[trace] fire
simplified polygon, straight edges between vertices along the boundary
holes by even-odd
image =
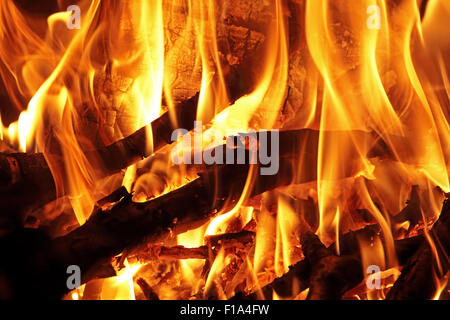
[[[310,228],[326,246],[335,243],[334,253],[341,257],[341,235],[371,223],[379,225],[380,233],[373,239],[358,239],[363,273],[371,266],[379,266],[383,281],[383,291],[372,289],[353,295],[358,298],[382,299],[401,272],[394,243],[399,237],[393,230],[409,230],[413,218],[396,221],[394,216],[401,211],[416,185],[423,230],[437,264],[438,299],[447,286],[435,242],[429,235],[427,224],[438,219],[444,193],[450,193],[450,120],[449,41],[440,37],[440,24],[448,23],[450,7],[444,0],[430,1],[425,17],[421,17],[419,1],[362,0],[358,1],[274,0],[265,2],[264,25],[258,27],[263,43],[253,58],[259,66],[244,76],[249,90],[233,99],[228,77],[234,58],[221,52],[228,45],[221,35],[227,4],[220,0],[82,1],[78,4],[82,14],[80,30],[65,28],[73,13],[62,11],[40,19],[25,14],[11,1],[0,2],[0,72],[8,94],[19,114],[16,121],[1,124],[0,139],[18,151],[43,153],[54,178],[59,201],[68,201],[80,226],[86,222],[102,197],[122,185],[134,195],[133,201],[144,202],[175,190],[196,178],[191,167],[169,161],[169,154],[179,154],[193,147],[181,139],[155,153],[151,122],[168,111],[174,127],[178,127],[173,107],[180,101],[179,82],[194,82],[199,94],[196,119],[201,124],[202,140],[194,140],[195,147],[205,150],[224,144],[227,135],[274,129],[318,129],[317,161],[310,170],[317,171],[316,182],[298,184],[293,176],[294,188],[282,188],[262,194],[256,202],[250,197],[258,172],[251,166],[242,194],[233,207],[219,212],[203,226],[163,241],[189,249],[207,247],[207,259],[184,259],[166,264],[167,269],[180,271],[177,278],[160,280],[157,292],[163,298],[181,298],[181,290],[170,288],[171,280],[179,288],[190,287],[189,295],[226,299],[241,291],[250,292],[289,272],[289,268],[303,258],[299,234]],[[146,126],[146,154],[153,155],[107,178],[98,166],[101,157],[88,157],[88,152],[97,150],[131,134]],[[119,275],[104,281],[102,292],[103,299],[135,299],[135,277],[145,269],[142,265],[131,265],[125,260],[125,268]],[[254,244],[231,249],[221,243],[215,247],[207,242],[211,237],[243,231],[254,232]],[[293,161],[300,177],[307,163],[306,146],[299,146],[301,151]],[[311,220],[304,207],[308,200],[318,209],[317,224],[305,227]],[[392,155],[388,160],[369,153],[378,142]],[[305,299],[310,291],[299,286],[292,298]],[[71,294],[73,301],[81,298],[78,291]],[[359,215],[360,209],[367,212],[367,219]],[[284,299],[273,290],[273,299]],[[182,71],[190,76],[179,79]],[[183,16],[174,23],[175,15]]]
[[[125,269],[121,270],[118,276],[114,278],[107,279],[103,285],[102,294],[102,299],[107,300],[135,300],[134,280],[134,276],[142,266],[138,264],[130,265],[126,259],[124,262]]]

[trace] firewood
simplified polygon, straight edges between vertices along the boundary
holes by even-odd
[[[288,272],[262,288],[258,293],[245,294],[241,292],[237,293],[234,299],[252,300],[257,299],[261,295],[267,299],[271,299],[275,291],[280,298],[289,298],[297,295],[311,286],[311,274],[313,269],[308,259],[304,259],[290,267]],[[381,230],[379,225],[374,224],[367,226],[360,230],[352,231],[340,236],[339,241],[339,249],[341,256],[350,257],[361,261],[360,239],[364,238],[368,241],[380,234]],[[424,234],[413,237],[399,240],[395,240],[395,246],[398,262],[400,266],[405,265],[418,249],[426,240]],[[326,249],[312,235],[308,235],[311,239],[306,247],[307,255],[312,256],[314,261],[320,260],[321,257],[329,257],[331,252],[335,252],[336,248],[335,242]],[[413,201],[417,195],[417,189],[413,187],[411,192],[410,199],[405,207],[401,212],[418,210],[419,202]],[[361,271],[357,272],[349,277],[355,281],[361,275]],[[355,261],[343,261],[347,264],[354,265]],[[311,248],[317,248],[316,252]],[[339,261],[332,261],[333,264]],[[294,282],[296,286],[294,291]],[[327,286],[326,282],[323,286]],[[362,269],[360,264],[360,270]]]
[[[149,245],[149,247],[139,252],[134,256],[127,256],[128,261],[138,261],[142,263],[153,260],[158,259],[208,259],[208,246],[213,248],[216,253],[221,248],[234,247],[254,242],[255,232],[243,231],[236,233],[228,233],[204,237],[206,245],[190,248],[179,245],[170,247],[155,245]]]
[[[51,249],[46,249],[58,272],[54,272],[55,290],[54,294],[61,293],[61,281],[67,276],[63,271],[70,265],[78,265],[83,271],[83,283],[97,277],[99,272],[109,269],[108,265],[112,257],[127,249],[137,248],[141,245],[150,242],[157,243],[170,236],[191,230],[204,224],[215,214],[231,209],[241,196],[251,166],[254,179],[248,197],[252,197],[272,189],[290,184],[316,180],[317,149],[319,133],[313,130],[294,130],[279,132],[279,169],[276,175],[268,176],[260,175],[261,164],[255,165],[206,165],[197,179],[180,188],[145,203],[133,203],[129,194],[109,210],[97,208],[85,224],[66,235],[51,241]],[[360,132],[351,132],[356,136],[367,141],[367,146],[376,146],[377,142],[370,133]],[[341,171],[343,176],[350,176],[358,171],[358,165],[349,160],[349,165]],[[294,159],[298,159],[300,153],[303,160],[300,168]],[[330,134],[348,136],[346,132],[327,132]],[[245,160],[250,158],[249,150],[245,151]],[[358,156],[358,151],[350,154],[350,158]],[[16,263],[7,260],[7,264]],[[225,145],[216,148],[227,148]]]
[[[266,299],[272,299],[274,291],[280,298],[291,298],[310,287],[312,269],[310,264],[305,258],[294,265],[290,267],[288,272],[262,288],[258,293],[245,294],[239,291],[232,299],[245,300],[253,300],[257,299],[260,294]],[[362,237],[369,239],[379,233],[379,226],[375,225],[371,225],[359,230],[350,232],[340,237],[340,249],[341,255],[359,260],[360,258],[360,250],[358,238]],[[423,235],[395,241],[396,252],[398,257],[399,264],[403,266],[406,262],[416,251],[425,240]],[[334,251],[335,244],[333,244],[328,248],[329,252],[324,251],[328,254]],[[360,276],[361,271],[350,277],[355,279]],[[358,267],[362,270],[361,263]],[[293,287],[296,282],[296,288]],[[354,262],[348,262],[353,264]]]
[[[444,203],[441,214],[438,221],[434,225],[430,233],[430,237],[436,247],[436,257],[428,241],[424,240],[421,246],[407,262],[402,271],[401,275],[397,280],[387,296],[387,300],[421,300],[430,299],[436,294],[437,290],[435,279],[444,277],[450,271],[450,264],[448,256],[448,252],[450,252],[450,202],[448,198]],[[436,264],[436,258],[439,259],[441,271]]]
[[[53,200],[57,197],[53,178],[49,167],[43,154],[25,153],[16,153],[12,154],[0,154],[0,190],[2,195],[0,203],[11,212],[21,212],[39,207]],[[121,170],[149,155],[153,151],[149,151],[145,143],[145,128],[142,128],[132,135],[104,148],[86,153],[87,157],[95,164],[98,156],[101,160],[97,166],[99,171],[105,174],[112,174]],[[301,147],[305,147],[306,159],[310,166],[305,168],[316,168],[317,149],[319,138],[319,131],[305,129],[300,130],[282,131],[280,135],[280,154],[292,154],[301,152]],[[171,142],[172,131],[177,129],[171,125],[170,116],[166,113],[152,123],[153,137],[155,144],[153,152]],[[382,141],[377,139],[369,133],[354,130],[351,134],[367,142],[373,148],[367,152],[372,157],[380,156],[391,157],[389,151]],[[194,97],[179,106],[178,113],[181,127],[191,129],[196,115],[197,97]],[[309,169],[298,173],[303,176],[301,180],[308,181],[316,180],[314,170]],[[52,163],[58,163],[63,168],[63,160],[57,156],[52,156]],[[342,132],[329,132],[328,134],[342,135],[344,140],[350,133]]]
[[[350,255],[346,255],[338,256],[334,255],[332,251],[326,248],[315,234],[311,232],[307,232],[302,237],[302,246],[305,258],[310,264],[309,292],[307,296],[307,300],[335,300],[340,299],[345,292],[359,284],[363,280],[363,276],[360,261],[356,258]]]
[[[145,279],[141,278],[140,278],[136,280],[136,282],[139,286],[144,294],[145,298],[148,300],[160,300],[158,296],[152,288],[147,282]]]
[[[184,246],[179,245],[177,246],[168,247],[164,246],[152,246],[145,250],[139,252],[136,256],[132,257],[128,256],[127,258],[129,262],[137,261],[140,263],[146,263],[146,262],[158,259],[175,259],[173,260],[182,259],[180,260],[189,259],[207,259],[208,255],[208,250],[207,246],[203,246],[191,248],[184,247]]]
[[[43,292],[42,297],[59,297],[68,289],[65,285],[67,275],[65,271],[69,265],[78,265],[82,271],[82,284],[97,277],[99,272],[104,272],[113,257],[126,249],[130,249],[149,242],[159,242],[166,238],[201,226],[214,215],[231,209],[240,197],[249,173],[250,165],[212,165],[209,171],[201,174],[199,178],[176,190],[145,203],[133,203],[130,196],[124,198],[111,209],[104,211],[98,207],[84,225],[64,236],[51,240],[47,239],[43,241],[45,250],[44,261],[34,268],[36,290],[33,295]],[[290,183],[293,175],[293,164],[289,161],[280,161],[280,168],[278,174],[271,176],[258,176],[258,170],[254,170],[256,177],[250,196]],[[28,250],[17,245],[10,245],[5,242],[5,252],[16,247],[22,254],[16,259],[8,259],[0,264],[0,270],[12,275],[8,279],[15,279],[14,274],[16,270],[13,266],[30,256],[34,257],[40,254],[38,244]],[[14,283],[15,294],[25,295],[28,290],[23,290],[21,282]],[[38,262],[32,259],[23,264],[33,269],[33,264]],[[25,237],[20,241],[26,241]]]
[[[109,195],[97,201],[97,203],[100,207],[120,201],[123,197],[128,196],[128,192],[126,188],[123,186],[113,192]]]
[[[58,238],[53,241],[56,250],[62,260],[72,264],[78,264],[84,270],[90,269],[97,262],[110,259],[125,249],[137,246],[143,243],[160,241],[171,235],[175,235],[200,226],[210,219],[215,213],[232,208],[239,198],[247,177],[249,166],[245,165],[223,166],[213,166],[213,170],[202,175],[192,182],[172,192],[145,203],[133,203],[129,197],[125,198],[110,210],[104,211],[98,209],[84,225],[65,236]],[[250,196],[289,183],[293,168],[288,162],[281,162],[279,174],[272,176],[259,176]]]
[[[192,97],[180,102],[171,111],[164,114],[146,126],[138,130],[134,133],[110,145],[94,150],[85,152],[85,156],[92,165],[98,179],[112,175],[149,156],[172,142],[172,134],[178,127],[189,131],[193,129],[197,114],[199,94],[198,93]],[[0,208],[6,206],[13,216],[22,214],[26,211],[34,210],[54,200],[61,195],[57,195],[55,182],[52,176],[51,167],[64,171],[64,163],[62,157],[56,154],[28,153],[0,153],[0,195],[1,193]],[[227,75],[230,85],[230,95],[231,103],[247,91],[247,87],[243,85],[233,88],[234,83],[242,83],[233,68]],[[152,144],[148,144],[149,130],[151,130]],[[22,225],[19,218],[18,225]],[[7,203],[3,204],[3,198]]]
[[[436,288],[433,281],[432,265],[434,260],[425,236],[420,235],[413,237],[399,240],[395,240],[395,247],[399,265],[404,266],[402,274],[388,294],[387,299],[428,299],[436,293]],[[325,273],[312,279],[312,272],[319,273],[323,272],[313,268],[306,258],[289,268],[289,272],[263,287],[259,293],[253,293],[246,295],[242,293],[237,293],[234,299],[254,300],[258,298],[258,294],[262,294],[267,299],[271,299],[274,291],[282,298],[291,297],[312,286],[316,286],[315,292],[310,291],[308,298],[336,298],[335,288],[331,288],[332,297],[322,297],[323,289],[328,287],[329,283],[320,279],[325,276],[331,276],[335,271],[330,272],[328,267],[323,266]],[[339,244],[341,256],[350,257],[357,260],[361,260],[359,242],[360,238],[370,239],[380,233],[380,227],[376,225],[370,225],[362,229],[350,232],[340,237]],[[449,242],[448,234],[450,215],[449,200],[446,200],[439,220],[433,229],[438,230],[435,237],[444,247],[445,252],[449,252]],[[335,243],[326,249],[310,234],[308,254],[317,262],[324,258],[330,257],[329,254],[335,250]],[[349,260],[339,261],[333,258],[328,259],[336,261],[327,261],[327,266],[330,262],[338,265],[343,264],[355,267],[355,261]],[[359,262],[359,272],[356,268],[354,273],[349,278],[355,281],[361,276],[362,268]],[[444,254],[442,258],[444,275],[448,271],[448,259]],[[407,210],[415,210],[408,201]],[[293,283],[297,283],[297,291],[293,290]],[[412,198],[417,190],[413,189],[411,194]],[[320,290],[316,289],[319,283]],[[312,248],[317,249],[316,253]],[[326,295],[330,292],[325,291]]]
[[[0,207],[16,216],[17,212],[22,213],[27,210],[33,210],[56,199],[56,188],[49,165],[42,153],[14,153],[8,154],[0,153],[0,192],[1,196]],[[172,121],[169,114],[165,113],[149,125],[137,131],[133,134],[106,147],[86,153],[87,158],[93,163],[98,163],[98,172],[104,176],[118,172],[158,150],[167,144],[172,143],[171,134],[177,127],[172,126]],[[180,104],[175,109],[176,117],[181,128],[191,129],[196,118],[198,94]],[[151,128],[154,146],[150,151],[146,143],[146,130]],[[61,168],[64,167],[63,159],[53,154],[51,162]]]
[[[253,232],[244,230],[236,233],[228,233],[216,235],[207,236],[205,240],[208,246],[215,247],[230,247],[238,245],[245,245],[254,242],[255,236],[255,232]]]
[[[78,265],[83,271],[83,283],[96,277],[98,272],[104,269],[112,258],[127,248],[137,247],[148,242],[158,242],[171,235],[180,233],[201,226],[215,214],[231,208],[240,197],[249,172],[249,165],[207,165],[199,178],[176,190],[145,203],[135,203],[131,201],[131,196],[125,197],[111,209],[104,211],[98,208],[84,225],[64,236],[51,241],[51,261],[57,261],[56,265],[62,270],[70,265]],[[280,132],[280,158],[278,174],[271,176],[259,175],[260,165],[252,166],[256,178],[249,196],[250,197],[287,184],[304,181],[311,181],[317,178],[315,170],[300,170],[295,162],[298,153],[303,152],[304,168],[315,168],[311,164],[317,163],[317,144],[319,136],[318,132],[313,130],[298,130],[294,131]],[[55,272],[54,277],[57,284],[67,275]],[[355,168],[350,165],[344,172],[349,175],[354,174]],[[371,139],[371,135],[361,132],[361,137]],[[245,158],[249,159],[248,149]],[[335,134],[345,134],[337,132]]]

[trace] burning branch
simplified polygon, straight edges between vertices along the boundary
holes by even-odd
[[[8,212],[23,212],[27,210],[34,209],[56,199],[55,184],[49,167],[43,154],[13,153],[15,154],[0,154],[0,190],[6,203],[1,202]],[[96,163],[99,157],[102,161],[96,166],[103,175],[113,174],[150,155],[172,141],[171,136],[174,129],[168,112],[150,124],[132,135],[104,148],[85,154],[92,163]],[[308,169],[297,173],[304,176],[301,180],[308,181],[316,180],[315,173],[310,168],[315,168],[317,157],[317,149],[319,138],[319,131],[304,129],[302,130],[285,131],[280,133],[280,154],[290,155],[303,153],[307,155],[306,160],[310,166],[304,165]],[[367,152],[371,157],[380,156],[388,158],[393,157],[382,140],[378,140],[369,133],[355,131],[350,133],[340,132],[329,132],[328,134],[345,137],[352,135],[367,142],[373,148]],[[197,96],[180,105],[178,113],[179,124],[189,129],[194,125],[198,97]],[[151,128],[153,132],[154,149],[150,151],[146,145],[146,130]],[[60,163],[63,167],[62,159],[56,157]]]
[[[150,124],[140,129],[133,134],[110,145],[94,151],[87,152],[86,156],[89,161],[94,164],[100,176],[106,176],[116,173],[145,158],[172,142],[171,138],[172,132],[178,128],[173,124],[175,120],[180,128],[192,128],[196,117],[198,101],[198,94],[176,106],[174,111],[175,119],[171,118],[171,114],[167,112]],[[55,186],[51,171],[43,154],[39,153],[13,153],[11,154],[0,154],[0,179],[2,191],[2,195],[7,195],[8,200],[18,198],[16,207],[36,208],[57,198]],[[53,159],[58,163],[60,167],[64,167],[63,160],[54,155]],[[148,133],[150,129],[153,142],[153,148],[149,148]],[[23,198],[28,199],[24,204]]]
[[[154,245],[144,250],[138,252],[135,257],[127,256],[128,261],[134,258],[141,263],[157,259],[209,259],[209,247],[211,247],[216,254],[219,248],[232,248],[254,242],[255,234],[254,232],[246,231],[245,230],[237,233],[229,233],[204,237],[207,245],[192,248],[188,248],[183,246],[176,246],[170,247]]]
[[[305,259],[290,267],[289,272],[262,288],[260,292],[247,295],[240,293],[236,294],[235,299],[255,300],[261,294],[267,299],[271,299],[274,291],[281,297],[292,297],[309,288],[307,299],[340,299],[344,293],[361,282],[363,278],[359,241],[360,238],[370,239],[376,237],[380,230],[379,225],[371,225],[359,230],[350,232],[340,237],[339,244],[341,256],[337,256],[333,254],[335,250],[335,243],[327,249],[313,233],[307,231],[302,238],[302,246],[304,251]],[[413,237],[395,241],[395,248],[399,265],[404,266],[400,277],[388,294],[387,299],[430,299],[436,293],[437,289],[432,269],[436,260],[433,255],[425,234]],[[447,273],[449,269],[448,258],[445,253],[449,251],[450,241],[449,235],[450,223],[450,211],[449,200],[446,199],[439,220],[435,224],[431,232],[436,242],[440,245],[439,255],[442,266],[441,277]],[[299,287],[294,292],[293,285],[295,281]]]
[[[392,300],[403,300],[432,299],[438,290],[440,285],[435,283],[446,276],[450,269],[450,263],[448,255],[450,251],[450,202],[448,198],[444,203],[442,211],[439,219],[434,225],[430,233],[425,237],[420,247],[408,260],[402,271],[401,275],[387,295],[387,299]]]
[[[202,225],[214,215],[231,209],[241,197],[250,172],[252,177],[247,196],[249,198],[275,188],[290,184],[317,180],[317,172],[307,168],[315,168],[319,135],[318,131],[310,130],[280,131],[279,166],[278,174],[265,176],[258,174],[262,164],[250,165],[218,165],[204,166],[204,170],[197,179],[180,188],[145,203],[133,203],[130,195],[125,197],[111,209],[106,211],[97,208],[85,224],[65,236],[52,240],[51,245],[52,259],[62,268],[72,265],[78,265],[84,272],[83,283],[98,276],[98,272],[103,270],[110,260],[124,250],[135,248],[148,242],[159,242],[167,237],[193,229]],[[377,143],[370,134],[362,132],[354,132],[359,138],[368,140],[367,145],[376,147]],[[359,169],[350,162],[349,166],[342,171],[349,177]],[[55,277],[57,284],[65,276],[65,272]],[[296,160],[301,153],[303,160],[300,167]],[[347,135],[343,132],[331,132],[328,134]],[[250,157],[249,150],[245,150],[246,158]],[[227,148],[226,144],[217,148]]]

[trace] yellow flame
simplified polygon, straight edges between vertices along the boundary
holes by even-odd
[[[289,271],[289,267],[294,264],[291,257],[292,249],[298,245],[298,239],[295,234],[299,227],[299,220],[291,207],[284,200],[280,198],[278,202],[277,221],[277,233],[276,237],[275,260],[275,272],[277,276],[281,276]]]
[[[125,259],[124,264],[124,268],[116,277],[105,280],[102,290],[102,300],[110,300],[114,299],[121,300],[135,300],[134,285],[133,276],[138,272],[142,265],[138,264],[129,264],[127,259]]]

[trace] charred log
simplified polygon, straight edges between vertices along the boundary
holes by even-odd
[[[132,261],[135,259],[142,263],[157,259],[209,259],[209,247],[216,252],[221,248],[233,248],[254,242],[255,232],[244,231],[236,233],[229,233],[205,237],[205,242],[207,245],[191,248],[184,247],[179,245],[170,247],[153,245],[137,253],[136,256],[127,256],[128,261]]]
[[[146,203],[133,203],[129,195],[110,210],[104,211],[98,208],[85,224],[67,235],[53,240],[43,239],[41,248],[38,244],[28,250],[25,246],[10,245],[8,241],[1,241],[5,246],[5,253],[13,248],[20,251],[22,256],[11,261],[9,257],[1,263],[3,279],[11,279],[12,283],[4,283],[0,284],[11,297],[26,295],[29,290],[25,290],[29,283],[20,281],[21,276],[16,274],[13,265],[19,264],[34,268],[35,276],[32,281],[36,286],[32,296],[51,297],[60,297],[66,290],[66,268],[71,265],[78,265],[83,272],[82,277],[83,283],[99,276],[99,272],[103,273],[113,257],[126,249],[134,248],[148,242],[158,242],[168,237],[200,226],[220,211],[232,208],[240,197],[249,173],[249,165],[225,165],[221,166],[213,166],[196,180],[174,191]],[[250,196],[287,184],[291,180],[293,168],[289,161],[280,162],[280,170],[276,176],[258,176]],[[41,254],[40,249],[46,250],[41,262],[36,266],[38,262],[34,260]],[[13,238],[27,242],[26,237]],[[28,259],[25,264],[20,263],[24,258]]]
[[[138,284],[142,291],[144,295],[147,300],[160,300],[158,296],[145,279],[141,278],[140,278],[136,280],[137,285]]]
[[[323,245],[317,236],[311,232],[306,232],[302,237],[302,246],[305,258],[309,262],[311,272],[309,281],[310,285],[307,300],[336,300],[341,298],[346,291],[354,287],[362,281],[363,277],[360,261],[355,257],[348,255],[337,256]]]
[[[441,279],[450,271],[450,263],[448,259],[448,252],[450,252],[450,201],[447,199],[444,203],[440,217],[433,227],[429,235],[431,240],[424,239],[420,247],[407,262],[402,271],[403,272],[387,295],[387,300],[419,300],[432,299],[438,290],[436,279]],[[431,247],[435,246],[435,251]]]
[[[22,225],[19,217],[27,211],[35,209],[57,198],[56,189],[51,170],[43,154],[39,153],[12,153],[10,154],[0,154],[0,191],[2,195],[0,203],[3,212],[11,212],[11,216],[17,216],[17,225]],[[126,168],[168,144],[172,143],[171,138],[172,132],[176,129],[168,112],[148,125],[140,129],[133,134],[108,146],[95,151],[87,152],[86,157],[93,163],[98,163],[97,168],[100,175],[107,176]],[[176,119],[181,128],[191,129],[196,118],[198,95],[178,105],[175,109]],[[147,142],[147,130],[151,130],[154,143],[153,149],[149,149]],[[58,167],[64,167],[63,160],[57,156],[52,156],[52,163],[59,163]]]
[[[376,225],[370,225],[362,229],[350,232],[340,237],[339,241],[340,255],[346,259],[339,259],[331,253],[335,251],[335,243],[326,249],[311,233],[306,240],[305,255],[306,259],[300,261],[289,268],[289,272],[262,288],[260,292],[246,295],[242,293],[237,293],[234,299],[253,300],[262,295],[266,299],[271,299],[274,291],[282,298],[288,298],[294,296],[310,287],[308,298],[319,299],[339,299],[336,287],[328,288],[330,282],[322,280],[330,276],[332,282],[336,281],[335,274],[340,278],[344,277],[348,270],[341,269],[341,266],[353,267],[353,272],[347,275],[347,279],[354,280],[353,284],[356,286],[355,281],[363,278],[359,243],[362,238],[368,240],[380,234],[380,227]],[[413,237],[394,241],[399,265],[404,266],[402,274],[388,294],[387,299],[430,299],[437,290],[433,276],[434,258],[425,235],[421,235]],[[434,239],[441,246],[439,251],[442,265],[442,272],[445,276],[449,269],[448,259],[443,252],[448,252],[450,242],[448,238],[450,210],[448,205],[449,201],[447,199],[444,204],[440,218],[433,228]],[[409,202],[404,210],[415,210],[413,204],[417,202]],[[320,267],[319,262],[327,257],[330,261]],[[417,190],[413,189],[410,197],[414,198]],[[312,268],[311,258],[316,266]],[[295,282],[297,286],[295,291],[293,286]],[[358,268],[356,268],[356,262],[358,262]]]
[[[0,186],[2,193],[2,205],[6,207],[8,211],[22,213],[27,210],[32,210],[57,198],[55,186],[51,171],[43,154],[14,153],[12,154],[0,154]],[[172,143],[171,136],[173,131],[179,127],[187,129],[192,129],[196,115],[198,97],[197,96],[178,106],[178,126],[173,126],[169,113],[164,114],[150,125],[139,130],[132,135],[104,148],[85,154],[92,164],[98,163],[97,169],[105,175],[109,175],[124,169],[168,144]],[[301,130],[281,131],[280,136],[280,154],[291,156],[295,154],[306,153],[306,159],[305,168],[314,168],[317,158],[317,150],[319,138],[319,131],[305,129]],[[360,131],[355,131],[350,133],[342,132],[335,132],[323,133],[342,136],[343,140],[351,134],[367,142],[372,148],[366,153],[372,157],[380,156],[390,158],[391,154],[382,141],[375,138],[372,134]],[[299,171],[301,181],[311,181],[317,177],[313,170],[308,170]],[[146,141],[146,130],[151,128],[153,134],[154,148],[149,151]],[[61,167],[65,166],[62,159],[54,155],[52,162],[59,162]],[[349,155],[350,160],[354,152]],[[349,172],[343,172],[344,176]]]

